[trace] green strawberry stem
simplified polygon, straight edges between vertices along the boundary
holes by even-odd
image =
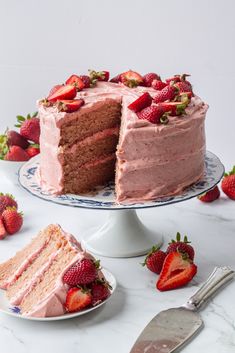
[[[235,173],[235,165],[234,165],[232,170],[230,172],[226,173],[224,173],[225,178],[226,177],[230,175],[234,175]]]
[[[21,127],[23,122],[37,116],[38,114],[38,112],[35,112],[31,115],[29,112],[26,117],[25,117],[21,115],[17,115],[16,118],[18,123],[14,125],[19,128]]]
[[[7,138],[6,134],[2,134],[4,135],[0,135],[0,159],[3,160],[4,160],[5,155],[8,153],[9,149],[7,142]]]

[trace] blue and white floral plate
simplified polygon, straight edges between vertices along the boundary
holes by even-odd
[[[36,317],[30,317],[22,316],[19,308],[15,306],[11,306],[9,302],[6,297],[5,292],[4,290],[0,290],[0,312],[12,316],[19,318],[28,320],[41,321],[55,321],[68,319],[77,317],[88,313],[94,310],[95,310],[106,303],[112,296],[116,288],[117,284],[116,280],[112,273],[105,269],[101,269],[106,279],[112,287],[111,291],[111,295],[105,300],[96,306],[73,313],[68,313],[60,316],[48,317],[44,317],[40,318]]]
[[[33,195],[48,201],[68,206],[88,208],[93,209],[133,209],[153,207],[163,206],[169,204],[180,202],[197,196],[214,187],[221,179],[224,173],[224,167],[218,157],[207,150],[205,158],[205,174],[203,179],[189,187],[180,195],[170,197],[166,197],[141,203],[133,203],[125,205],[123,204],[116,204],[115,200],[114,187],[114,183],[109,183],[101,189],[97,190],[97,194],[87,195],[74,195],[70,194],[62,195],[53,195],[43,192],[37,182],[36,177],[36,171],[39,165],[39,160],[40,156],[37,156],[31,159],[22,166],[19,172],[19,181],[21,185]]]

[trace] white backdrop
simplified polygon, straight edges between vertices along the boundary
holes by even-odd
[[[235,162],[232,153],[235,149],[235,114],[234,110],[235,52],[234,48],[235,30],[234,12],[235,4],[233,0],[216,1],[210,0],[181,0],[177,1],[149,0],[102,0],[98,1],[60,0],[42,1],[30,0],[0,0],[0,95],[1,99],[0,132],[4,130],[7,125],[11,127],[14,123],[16,114],[24,114],[34,111],[36,99],[46,95],[53,84],[60,83],[71,73],[85,73],[89,68],[110,70],[114,74],[130,68],[142,72],[155,71],[160,73],[163,77],[182,72],[190,73],[195,92],[210,104],[207,121],[207,148],[221,157],[227,168]]]

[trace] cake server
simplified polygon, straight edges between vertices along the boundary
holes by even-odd
[[[234,277],[235,273],[233,270],[228,267],[216,267],[210,276],[197,292],[187,301],[187,303],[178,308],[172,308],[161,312],[154,317],[144,329],[138,338],[131,350],[130,353],[168,353],[175,352],[175,350],[181,348],[203,328],[203,322],[200,316],[197,312],[205,302],[209,299],[222,287]]]

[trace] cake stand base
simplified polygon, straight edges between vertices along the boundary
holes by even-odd
[[[156,244],[160,246],[163,242],[163,237],[150,230],[144,226],[138,217],[135,210],[114,210],[109,212],[107,221],[99,228],[93,231],[92,235],[87,235],[86,234],[82,243],[87,250],[95,254],[108,257],[131,257],[143,255],[145,254]],[[91,234],[91,231],[88,232]]]

